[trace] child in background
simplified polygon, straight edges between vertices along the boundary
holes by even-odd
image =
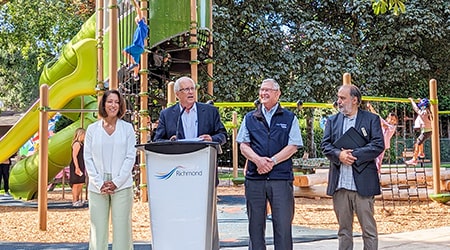
[[[385,149],[376,159],[376,163],[378,171],[379,173],[381,168],[382,163],[386,150],[390,148],[390,142],[393,135],[395,133],[398,122],[398,118],[396,114],[391,112],[388,115],[385,120],[380,116],[381,125],[384,138],[385,148]],[[366,107],[373,113],[377,114],[377,113],[373,107],[369,102]]]
[[[134,0],[133,0],[133,4],[135,8],[137,16],[136,16],[135,20],[137,27],[134,33],[133,39],[133,43],[124,49],[123,53],[127,60],[130,64],[127,69],[129,71],[133,70],[133,76],[135,81],[139,81],[139,69],[140,57],[144,50],[144,42],[148,35],[149,29],[146,22],[146,19],[143,14],[139,7],[138,3]]]
[[[430,101],[426,98],[420,99],[420,103],[416,104],[413,98],[407,98],[409,99],[414,110],[417,114],[417,118],[415,120],[414,125],[414,129],[420,129],[420,134],[417,139],[414,145],[414,154],[412,159],[405,162],[406,164],[411,165],[417,165],[418,161],[418,158],[424,158],[425,156],[424,151],[424,147],[423,143],[429,138],[431,137],[432,131],[431,120],[433,119],[432,114],[430,108]]]
[[[81,195],[84,183],[85,183],[85,167],[83,153],[85,134],[85,129],[81,128],[77,128],[74,135],[72,143],[72,159],[70,163],[70,171],[69,182],[71,186],[72,192],[73,207],[80,207],[84,206],[84,205],[81,199]]]

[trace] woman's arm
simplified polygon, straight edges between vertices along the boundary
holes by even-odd
[[[75,169],[74,171],[76,175],[80,176],[84,175],[83,174],[80,169],[78,159],[78,154],[81,148],[80,142],[77,141],[73,143],[72,148],[72,158],[74,165]]]

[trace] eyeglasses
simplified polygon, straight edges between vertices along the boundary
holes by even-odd
[[[183,88],[178,90],[185,93],[191,92],[190,91],[194,92],[195,91],[195,87],[189,87],[187,88]]]
[[[263,92],[274,92],[279,90],[277,89],[270,89],[266,88],[262,88],[258,91]]]

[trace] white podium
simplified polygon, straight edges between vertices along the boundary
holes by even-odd
[[[145,149],[146,157],[147,182],[149,202],[153,250],[172,250],[177,249],[190,250],[212,250],[213,230],[213,218],[216,207],[216,159],[220,148],[219,143],[198,141],[166,141],[137,145],[141,149]]]

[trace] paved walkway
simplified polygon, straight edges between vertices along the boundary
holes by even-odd
[[[248,243],[247,220],[245,212],[245,198],[242,196],[219,196],[220,199],[217,205],[221,250],[239,250],[248,249]],[[379,249],[394,250],[409,250],[418,249],[425,250],[429,249],[438,250],[450,250],[450,226],[441,228],[394,234],[380,235],[379,240]],[[293,233],[294,249],[305,249],[324,250],[337,249],[338,243],[336,231],[295,226],[293,226]],[[0,238],[0,250],[43,250],[52,249],[65,250],[88,249],[87,243],[57,243],[53,244],[47,243],[5,242],[1,242],[1,235]],[[273,250],[272,226],[270,220],[267,220],[266,235],[268,246],[267,250]],[[135,250],[151,249],[151,242],[134,242]],[[362,249],[362,239],[358,233],[354,238],[354,249]],[[0,205],[4,205],[9,200],[9,205],[13,204],[16,206],[24,205],[17,201],[12,201],[9,199],[0,199]],[[60,208],[65,206],[54,204]],[[34,206],[37,204],[29,204],[28,205]],[[66,207],[71,207],[69,203]]]
[[[421,230],[412,232],[384,235],[379,236],[379,250],[413,250],[417,249],[426,250],[450,250],[450,227],[444,227],[435,229]],[[88,247],[87,243],[60,243],[56,244],[38,243],[26,243],[0,242],[0,250],[48,250],[52,249],[65,250],[74,250],[78,249],[86,250]],[[321,250],[328,250],[337,249],[337,239],[332,239],[330,240],[319,240],[294,244],[294,250],[306,249]],[[134,242],[134,250],[151,250],[151,244],[148,242]],[[241,250],[248,249],[248,246],[230,247],[221,246],[221,250]],[[362,241],[361,237],[355,237],[355,242],[354,249],[362,249]],[[267,249],[272,250],[274,249],[272,245],[269,245]]]

